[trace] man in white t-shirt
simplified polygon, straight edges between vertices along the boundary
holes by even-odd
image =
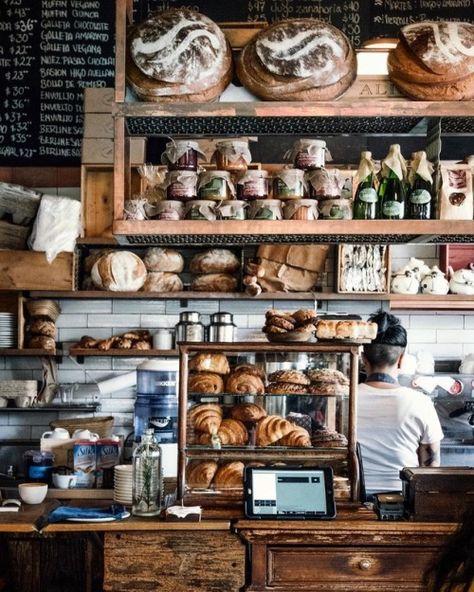
[[[368,495],[378,492],[401,491],[402,487],[399,472],[403,467],[440,466],[440,442],[443,437],[443,432],[434,405],[428,396],[409,388],[400,386],[398,382],[398,373],[407,343],[406,331],[397,318],[387,313],[381,312],[370,318],[379,325],[376,339],[370,344],[364,346],[363,361],[367,374],[366,382],[359,385],[358,404],[358,439],[361,451],[366,491]]]

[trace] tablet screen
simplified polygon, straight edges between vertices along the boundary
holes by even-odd
[[[325,519],[335,517],[335,511],[332,472],[332,468],[259,468],[247,467],[245,477],[245,503],[246,515],[251,518]]]

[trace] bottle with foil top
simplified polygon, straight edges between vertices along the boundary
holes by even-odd
[[[354,219],[365,220],[370,220],[377,219],[378,211],[378,197],[376,187],[375,163],[372,159],[372,153],[368,151],[362,151],[357,176],[359,182],[354,200],[353,215]]]
[[[201,200],[225,200],[235,198],[236,193],[234,184],[233,184],[230,172],[221,170],[204,171],[199,175],[198,188],[198,195]]]
[[[264,199],[268,197],[269,187],[268,172],[265,170],[248,170],[237,179],[237,198],[243,200]]]
[[[300,169],[293,169],[287,168],[275,173],[273,177],[273,198],[281,200],[290,199],[301,199],[306,197],[306,190],[307,186],[305,178],[305,172]]]
[[[412,219],[427,220],[433,217],[433,177],[432,179],[433,166],[427,159],[425,151],[419,151],[412,154],[411,168],[408,179],[409,181],[409,191],[407,199],[407,218]]]
[[[161,504],[163,492],[162,457],[161,447],[155,441],[153,429],[146,429],[142,438],[141,442],[135,450],[133,454],[132,498],[133,500],[132,513],[137,516],[149,517],[158,515],[161,511]]]
[[[178,200],[185,201],[197,198],[197,190],[198,176],[195,171],[177,170],[175,171],[169,171],[166,175],[163,186],[166,191],[167,200]]]
[[[296,141],[290,153],[290,157],[293,161],[294,167],[305,171],[325,168],[326,156],[328,161],[331,160],[330,155],[326,147],[326,143],[324,140],[304,138]]]
[[[212,162],[215,162],[217,169],[235,172],[245,171],[252,160],[248,142],[247,140],[227,139],[216,143],[215,151],[212,157]]]
[[[389,152],[386,158],[382,161],[381,173],[381,179],[378,191],[379,205],[379,218],[385,219],[400,220],[405,219],[405,203],[406,197],[405,186],[407,174],[407,168],[405,160],[401,153],[399,144],[395,144],[390,146]]]
[[[180,170],[197,171],[199,157],[205,159],[205,156],[199,147],[198,142],[189,140],[174,140],[167,143],[165,151],[161,157],[162,164],[167,165],[169,170]]]

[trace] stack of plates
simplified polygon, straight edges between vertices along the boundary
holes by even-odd
[[[132,475],[133,469],[132,465],[116,465],[114,468],[114,501],[127,506],[132,506]]]
[[[17,342],[17,324],[16,315],[13,313],[4,312],[0,312],[0,348],[16,348]]]

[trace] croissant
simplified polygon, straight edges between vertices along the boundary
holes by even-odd
[[[191,488],[209,488],[210,485],[216,473],[218,466],[215,461],[206,461],[195,464],[191,464],[187,466],[186,473],[186,479],[187,485]]]
[[[265,381],[266,375],[262,368],[256,365],[248,363],[242,363],[237,365],[234,369],[234,373],[237,372],[244,371],[248,374],[252,375],[257,376],[263,380],[261,381]]]
[[[215,475],[212,483],[214,487],[223,489],[232,488],[243,488],[243,482],[244,464],[238,460],[234,462],[230,462],[220,466]]]
[[[220,374],[228,374],[230,371],[229,363],[225,355],[221,353],[197,353],[189,362],[189,369],[198,372],[205,371]]]
[[[254,403],[243,403],[235,406],[231,409],[230,414],[232,418],[244,422],[255,422],[267,416],[267,413],[265,409],[259,405]]]
[[[220,394],[224,392],[224,381],[220,375],[209,372],[199,372],[190,375],[188,379],[188,388],[190,392],[210,394]]]
[[[256,446],[268,446],[276,441],[280,440],[294,429],[294,425],[285,419],[279,416],[271,415],[259,420],[257,424],[256,435]]]
[[[82,336],[79,342],[78,341],[77,347],[87,349],[94,348],[98,345],[98,340],[92,337],[85,335],[87,336]]]
[[[201,404],[192,407],[188,412],[188,418],[191,425],[195,430],[211,434],[217,432],[222,421],[222,417],[223,413],[220,405],[211,403]]]
[[[217,433],[222,445],[232,445],[237,446],[246,444],[248,441],[248,433],[244,425],[240,421],[233,419],[224,419],[221,423],[217,432]],[[198,441],[199,444],[210,444],[212,435],[207,433],[199,436]]]
[[[292,447],[311,447],[311,441],[310,436],[307,430],[300,426],[293,426],[292,432],[291,431],[278,441],[278,445]]]
[[[225,388],[227,393],[256,395],[264,394],[265,390],[264,384],[261,378],[258,376],[251,374],[244,370],[240,370],[233,373],[227,378]]]

